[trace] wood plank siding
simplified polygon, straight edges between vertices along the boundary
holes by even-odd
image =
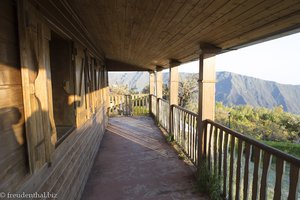
[[[217,1],[209,0],[205,1],[201,0],[175,0],[156,0],[142,1],[130,0],[126,1],[120,0],[110,1],[100,0],[91,0],[87,1],[75,0],[68,0],[69,3],[80,17],[86,26],[97,46],[102,48],[107,58],[139,67],[154,70],[156,66],[168,67],[168,63],[169,59],[175,59],[183,63],[189,61],[197,59],[199,54],[199,43],[210,43],[221,48],[225,51],[234,49],[260,41],[270,39],[270,37],[279,37],[285,34],[289,31],[298,31],[300,26],[300,2],[291,0],[284,1],[276,0],[232,0]],[[121,65],[118,70],[123,70]]]
[[[67,26],[58,22],[53,17],[56,13],[40,12],[39,6],[33,1],[22,0],[18,1],[4,0],[0,2],[0,143],[0,192],[20,193],[48,192],[57,194],[57,199],[79,199],[83,190],[95,156],[100,144],[107,123],[108,77],[104,58],[102,52],[96,50],[74,18],[68,18],[69,22]],[[55,9],[52,3],[49,9]],[[65,10],[65,14],[71,13]]]
[[[25,178],[29,171],[28,160],[26,145],[24,118],[24,108],[22,92],[21,67],[20,66],[17,21],[16,5],[13,1],[5,0],[0,2],[0,28],[1,26],[0,36],[0,112],[0,188],[6,188],[9,190],[14,188]]]

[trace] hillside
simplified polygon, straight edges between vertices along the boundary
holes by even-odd
[[[299,101],[300,97],[300,85],[293,85],[281,84],[274,82],[227,72],[217,72],[216,97],[216,101],[223,102],[224,105],[241,105],[248,104],[257,107],[261,107],[272,108],[276,106],[282,105],[285,111],[293,113],[300,114],[300,105]],[[147,85],[149,84],[149,77],[148,72],[136,72],[132,73],[109,73],[109,84],[119,84],[128,85],[129,88],[136,88],[139,92]],[[168,73],[163,73],[163,80],[164,84],[167,84],[168,78]],[[180,80],[184,79],[191,73],[180,73]]]
[[[240,105],[249,104],[255,107],[261,107],[272,108],[276,106],[282,105],[284,110],[288,112],[300,114],[300,106],[299,102],[300,96],[300,85],[294,85],[280,84],[275,82],[262,80],[257,78],[250,77],[232,73],[226,72],[218,72],[217,75],[216,96],[216,101],[220,101],[227,105],[233,104],[234,105]]]

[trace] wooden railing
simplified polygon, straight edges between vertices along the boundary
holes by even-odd
[[[109,112],[110,116],[112,114],[123,114],[125,103],[125,95],[110,95],[110,105]]]
[[[147,94],[135,94],[133,95],[110,95],[110,104],[109,113],[110,115],[114,114],[123,115],[143,115],[149,113],[149,95]]]
[[[227,199],[297,199],[300,194],[299,187],[299,174],[300,160],[290,155],[262,143],[256,140],[234,131],[211,120],[207,120],[203,123],[205,124],[204,141],[204,152],[210,170],[222,178],[222,187],[223,197]]]
[[[149,110],[150,114],[154,115],[152,116],[156,118],[157,104],[157,97],[154,95],[150,94],[150,106]]]
[[[144,115],[149,113],[149,95],[147,94],[140,94],[138,95],[131,95],[132,101],[132,109],[133,115]]]
[[[300,159],[287,154],[262,143],[254,139],[234,131],[222,125],[210,120],[206,120],[198,125],[198,115],[179,106],[173,105],[170,106],[168,102],[153,95],[150,95],[149,100],[138,100],[132,105],[139,106],[147,106],[149,101],[149,111],[156,120],[159,125],[172,135],[175,141],[182,149],[189,159],[193,162],[195,166],[201,169],[200,165],[206,164],[209,171],[220,178],[220,188],[224,199],[287,199],[291,200],[300,197],[299,180]],[[203,131],[201,135],[198,132],[201,126]]]
[[[159,98],[157,100],[157,108],[156,113],[158,113],[157,116],[157,120],[160,125],[168,132],[170,131],[169,127],[170,123],[169,120],[170,120],[169,116],[170,112],[170,107],[169,103],[166,100]]]
[[[192,162],[196,165],[197,163],[198,151],[198,147],[197,118],[197,114],[178,106],[172,104],[171,109],[171,133],[173,133],[174,140],[176,141],[178,145],[180,145],[183,150]]]

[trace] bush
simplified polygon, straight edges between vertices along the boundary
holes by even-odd
[[[199,166],[197,176],[197,182],[198,190],[203,193],[207,194],[210,198],[212,200],[218,200],[222,199],[221,196],[221,178],[216,174],[209,170],[206,162],[204,162]]]

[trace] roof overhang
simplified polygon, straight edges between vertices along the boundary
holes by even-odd
[[[110,70],[129,70],[133,69],[140,70],[154,70],[157,66],[168,67],[171,59],[183,63],[198,59],[200,43],[207,43],[220,48],[220,53],[233,50],[253,44],[276,38],[299,31],[300,25],[300,2],[292,0],[284,1],[280,0],[264,1],[260,0],[244,1],[218,1],[210,0],[206,1],[198,0],[183,1],[165,0],[138,1],[132,0],[109,1],[105,0],[62,0],[55,4],[49,0],[40,1],[34,0],[46,14],[52,12],[52,18],[57,21],[61,19],[72,29],[78,25],[89,38],[86,42],[100,51],[110,63]],[[67,23],[71,17],[75,19],[76,24],[72,26]],[[71,33],[78,37],[83,37],[79,30]]]

